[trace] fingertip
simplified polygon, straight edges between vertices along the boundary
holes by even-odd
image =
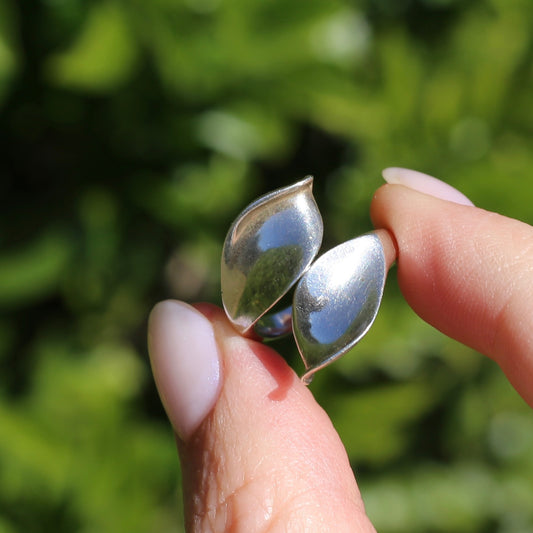
[[[383,247],[385,257],[385,261],[387,270],[390,269],[396,260],[398,255],[398,246],[392,232],[385,229],[378,229],[374,231],[379,237]]]
[[[474,205],[469,198],[455,188],[445,182],[427,174],[417,171],[409,169],[397,167],[389,167],[382,171],[383,177],[387,183],[401,185],[419,192],[438,198],[455,203],[470,206]]]
[[[198,302],[190,305],[197,310],[206,317],[209,321],[213,322],[216,320],[222,320],[225,316],[223,310],[219,307],[211,303],[207,302]]]
[[[345,524],[364,523],[370,530],[345,450],[329,418],[284,359],[269,346],[239,335],[226,318],[224,312],[210,305],[198,304],[196,313],[202,312],[209,316],[220,351],[224,374],[223,386],[216,402],[190,439],[178,443],[188,512],[194,507],[194,518],[201,521],[212,517],[212,503],[203,489],[207,486],[217,487],[217,501],[228,501],[244,510],[239,520],[243,530],[256,531],[257,521],[261,522],[261,530],[266,529],[272,518],[262,513],[264,502],[269,501],[277,524],[285,518],[292,524],[305,524],[310,519],[327,523],[338,520],[339,531],[351,530]],[[334,493],[333,504],[323,503]],[[217,514],[224,515],[223,506],[217,506]]]
[[[388,204],[393,200],[401,202],[401,198],[404,194],[409,192],[407,188],[396,185],[384,184],[379,187],[375,192],[371,201],[370,208],[370,217],[375,228],[380,229],[382,228],[389,229],[396,242],[396,238],[390,226],[387,215]]]
[[[175,300],[167,300],[157,304],[149,315],[148,344],[153,375],[163,404],[176,433],[183,439],[187,439],[197,428],[215,404],[221,385],[221,367],[219,351],[215,338],[213,327],[206,317],[190,305]]]
[[[531,357],[533,322],[530,305],[533,283],[530,266],[533,262],[533,227],[518,221],[481,209],[433,197],[402,186],[389,184],[380,188],[374,196],[371,207],[372,220],[377,228],[385,228],[393,234],[398,246],[398,281],[406,300],[418,315],[444,333],[494,359],[498,362],[513,384],[526,400],[533,405],[533,393],[530,384],[530,377],[533,373],[533,361]]]

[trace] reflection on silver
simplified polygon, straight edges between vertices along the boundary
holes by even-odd
[[[320,247],[323,233],[322,220],[312,194],[312,176],[295,184],[275,191],[260,198],[248,206],[237,218],[228,232],[223,249],[221,265],[222,300],[228,318],[241,334],[248,334],[252,329],[263,338],[279,337],[292,331],[306,368],[303,381],[309,384],[314,373],[353,348],[367,332],[376,317],[382,297],[387,271],[385,255],[382,243],[377,234],[372,232],[341,244],[323,255],[311,265]],[[297,283],[292,306],[277,313],[265,314]]]
[[[292,306],[288,306],[280,311],[275,313],[266,314],[257,321],[254,327],[254,330],[256,334],[265,339],[274,339],[286,335],[292,331]]]
[[[221,277],[222,299],[227,316],[240,333],[246,333],[297,281],[309,266],[320,248],[323,232],[322,220],[312,194],[313,177],[309,176],[301,181],[263,196],[248,206],[237,218],[228,232],[223,249],[221,265]],[[271,336],[289,332],[291,327],[290,321],[284,320],[282,330],[273,332]]]
[[[339,245],[323,255],[312,265],[299,282],[294,295],[293,308],[293,330],[297,345],[307,370],[302,379],[308,383],[316,371],[343,355],[357,344],[366,333],[375,319],[382,297],[387,271],[383,247],[380,238],[374,233],[370,233]]]

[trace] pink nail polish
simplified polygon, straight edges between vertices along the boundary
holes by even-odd
[[[177,301],[168,300],[157,304],[150,315],[148,342],[152,369],[161,399],[171,423],[180,437],[185,440],[194,432],[215,404],[220,389],[221,377],[219,352],[211,323],[204,316],[191,306]]]
[[[391,167],[383,170],[382,175],[386,182],[390,184],[398,184],[429,195],[459,204],[470,206],[474,205],[467,197],[456,189],[444,182],[431,176],[417,171],[396,167]]]

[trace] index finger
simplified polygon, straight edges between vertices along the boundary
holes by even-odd
[[[375,227],[388,229],[395,238],[398,249],[398,278],[401,289],[408,303],[420,317],[444,333],[496,360],[523,398],[533,407],[533,275],[533,228],[525,223],[477,208],[458,204],[421,193],[400,185],[385,185],[376,192],[371,207],[371,215]]]

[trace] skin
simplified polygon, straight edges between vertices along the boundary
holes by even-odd
[[[195,306],[213,324],[222,364],[222,385],[216,403],[191,436],[177,440],[183,475],[187,532],[366,532],[375,531],[368,519],[344,448],[327,415],[281,357],[269,347],[238,335],[227,322],[223,311],[211,305],[203,304]],[[425,320],[444,333],[494,359],[526,401],[533,407],[533,337],[533,228],[526,224],[480,209],[435,198],[398,185],[385,185],[376,192],[371,205],[371,214],[375,227],[387,230],[397,251],[398,280],[407,302]]]

